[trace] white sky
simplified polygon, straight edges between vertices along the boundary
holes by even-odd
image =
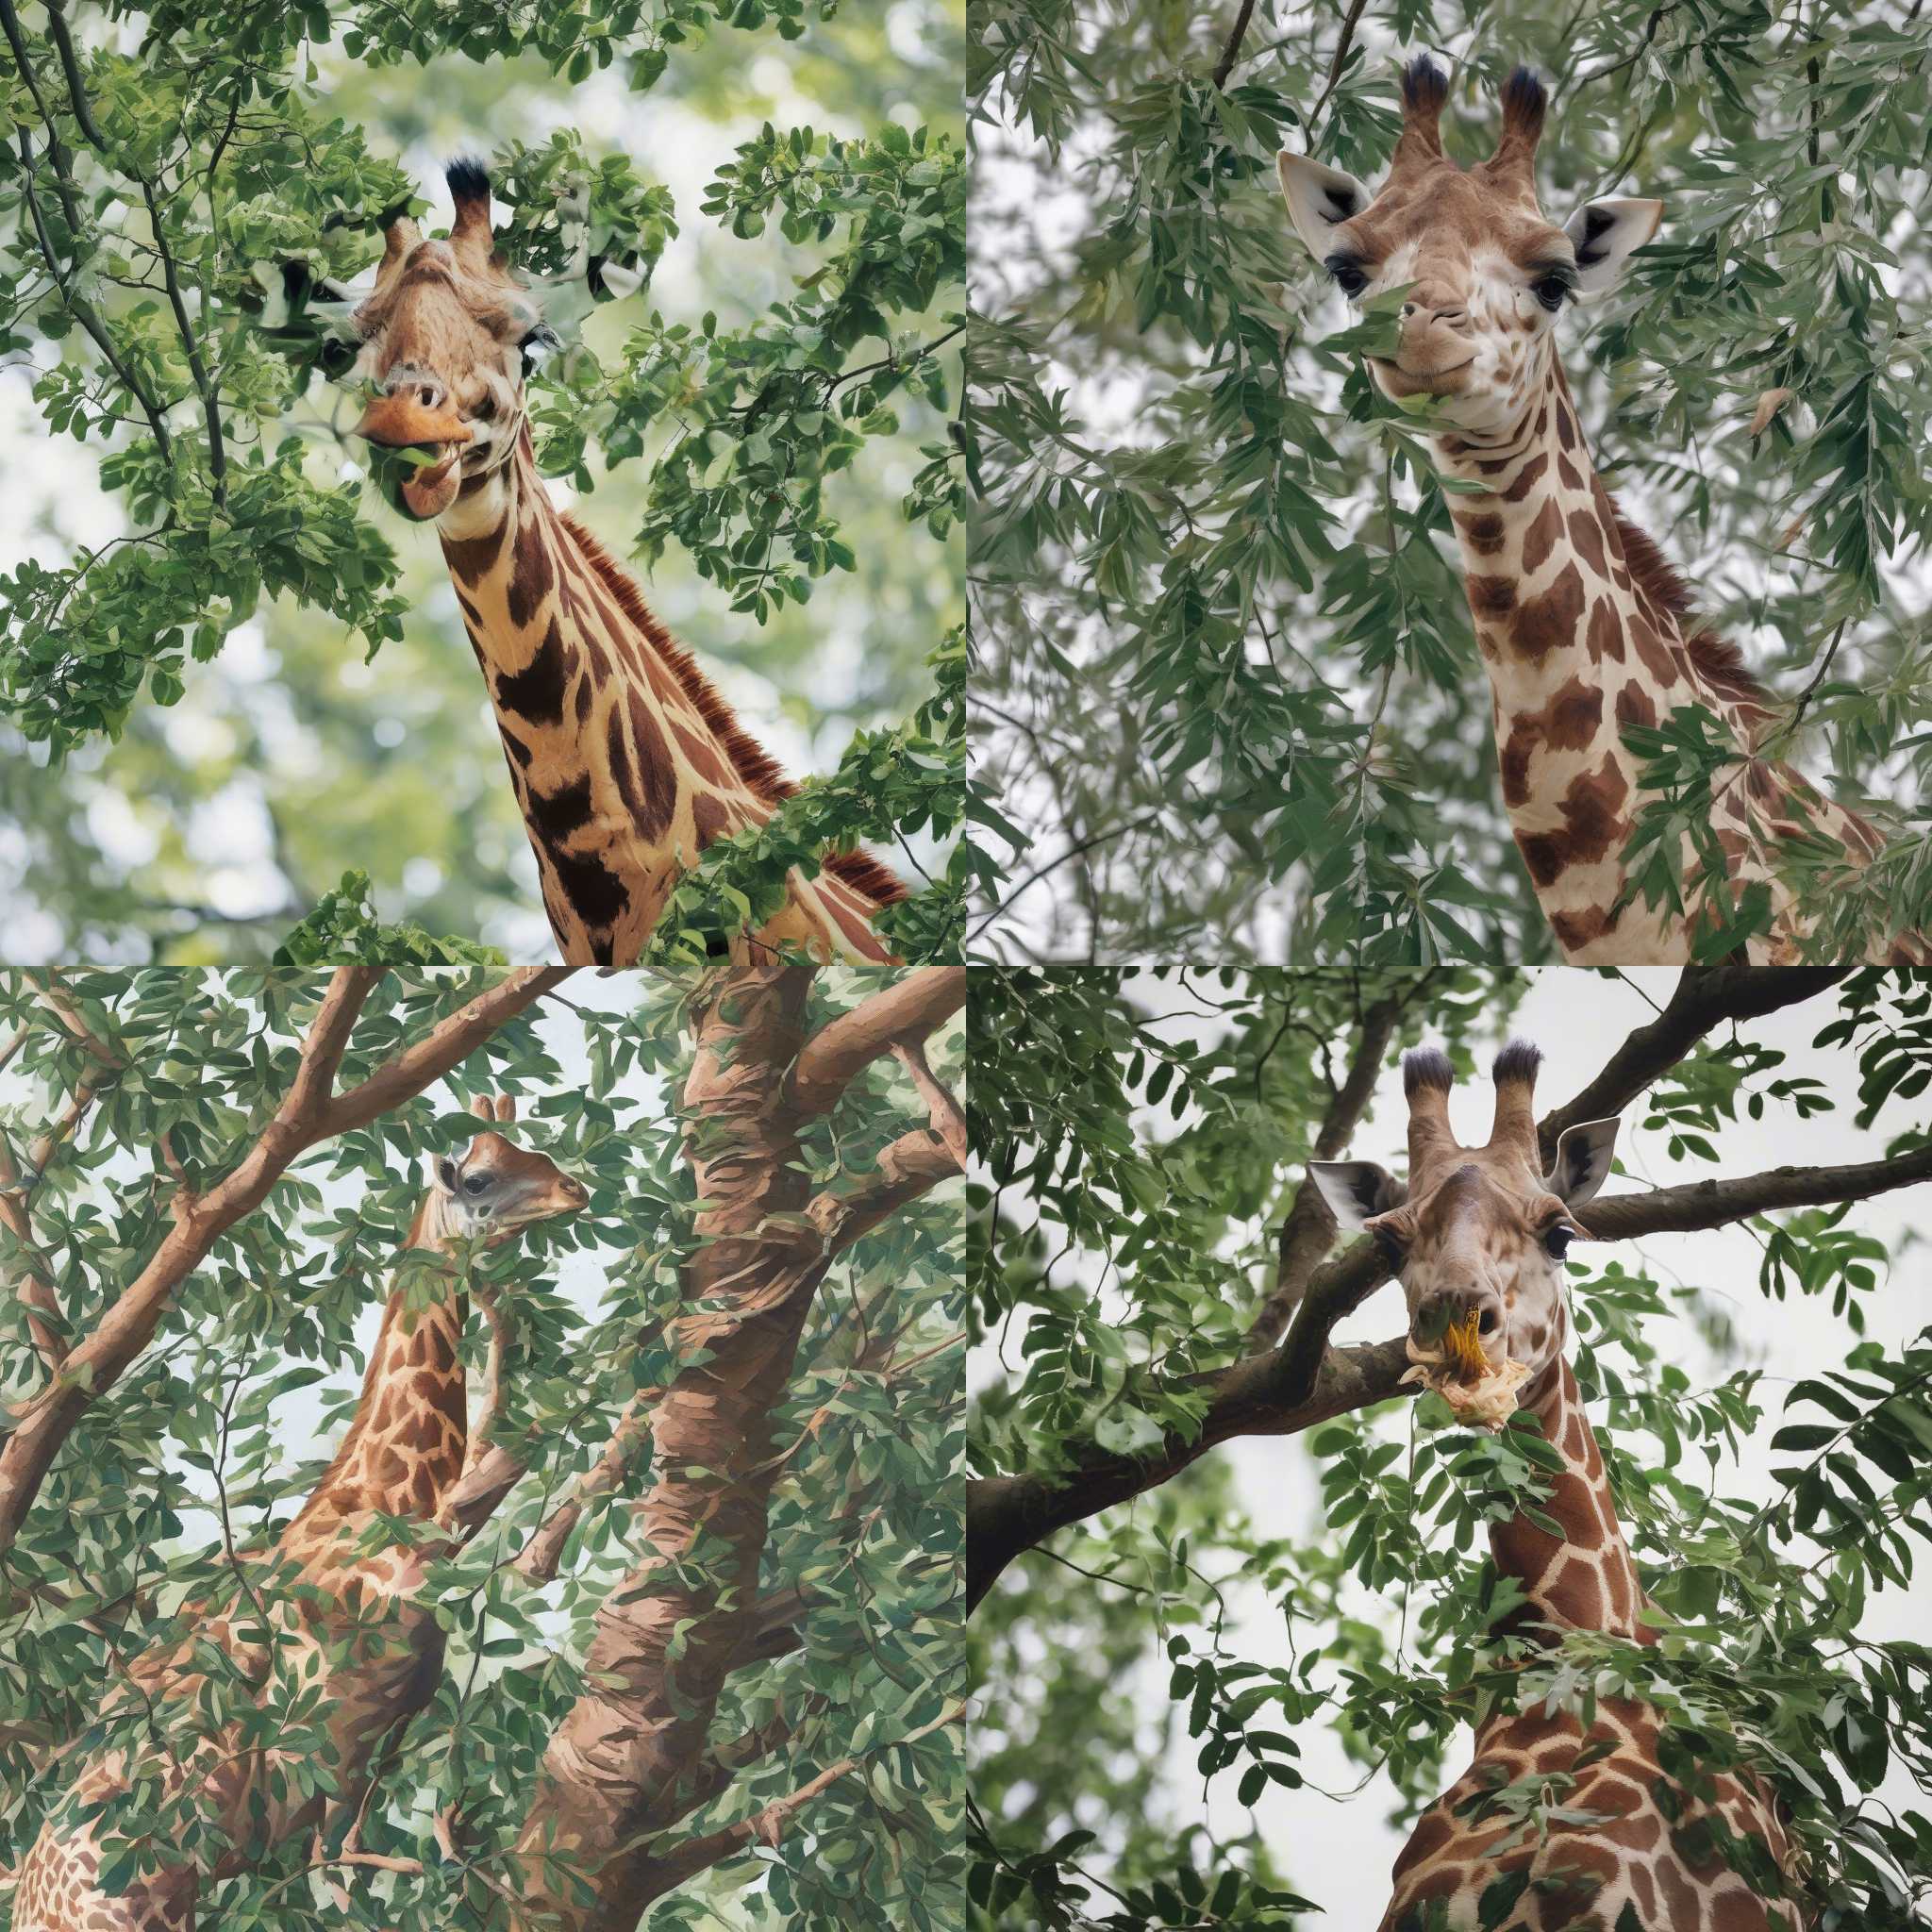
[[[1743,1027],[1744,1036],[1788,1054],[1780,1074],[1822,1078],[1840,1110],[1805,1122],[1768,1104],[1763,1123],[1743,1119],[1715,1135],[1721,1165],[1669,1162],[1664,1133],[1643,1133],[1641,1100],[1625,1109],[1618,1157],[1628,1172],[1607,1182],[1605,1195],[1789,1164],[1824,1164],[1877,1158],[1904,1117],[1864,1133],[1850,1123],[1857,1100],[1852,1057],[1841,1048],[1814,1052],[1809,1041],[1835,1011],[1829,993]],[[1727,1493],[1763,1501],[1774,1494],[1766,1445],[1779,1424],[1780,1383],[1839,1365],[1852,1339],[1823,1302],[1766,1299],[1757,1288],[1760,1248],[1748,1229],[1739,1226],[1592,1248],[1592,1258],[1614,1254],[1665,1284],[1692,1281],[1730,1303],[1767,1378],[1757,1397],[1769,1412],[1739,1465],[1721,1465]],[[1323,1905],[1336,1932],[1370,1924],[1388,1900],[1387,1874],[1406,1837],[1385,1822],[1395,1794],[1380,1778],[1346,1802],[1271,1786],[1257,1811],[1258,1825],[1292,1889]],[[1537,973],[1511,1030],[1536,1041],[1544,1052],[1538,1110],[1561,1103],[1591,1078],[1619,1040],[1668,997],[1676,974],[1663,969],[1633,974],[1629,984],[1554,967]],[[1870,1337],[1896,1348],[1932,1321],[1924,1236],[1932,1227],[1932,1191],[1921,1186],[1856,1205],[1851,1224],[1887,1243],[1890,1272],[1864,1301]],[[1317,1466],[1303,1437],[1241,1439],[1214,1452],[1233,1465],[1242,1503],[1261,1534],[1325,1539]],[[1229,1590],[1228,1651],[1267,1667],[1290,1663],[1280,1610],[1255,1587]],[[1372,1112],[1346,1152],[1405,1171],[1405,1121],[1399,1070],[1384,1071]],[[1874,1595],[1866,1629],[1873,1639],[1924,1638],[1932,1620],[1932,1583],[1922,1574],[1912,1590]],[[1314,1723],[1297,1731],[1309,1785],[1349,1793],[1362,1775],[1325,1729]],[[1406,1325],[1399,1288],[1388,1284],[1335,1331],[1338,1341],[1389,1339]],[[1701,1389],[1729,1371],[1713,1363],[1690,1325],[1675,1319],[1646,1330]],[[1169,1769],[1180,1817],[1199,1816],[1198,1742],[1182,1736]],[[1207,1814],[1218,1835],[1239,1837],[1246,1824],[1236,1798],[1241,1765],[1213,1781]],[[1486,1081],[1457,1091],[1451,1115],[1464,1137],[1487,1138],[1491,1094]],[[1144,1709],[1157,1714],[1166,1706],[1166,1664],[1158,1658],[1131,1687]],[[1185,1006],[1180,989],[1141,976],[1135,991],[1150,1010]],[[1924,1809],[1927,1799],[1894,1773],[1884,1797]],[[1361,1613],[1388,1619],[1390,1608],[1357,1588]],[[1196,1547],[1193,1560],[1218,1575],[1210,1552]],[[1458,1772],[1469,1754],[1458,1744],[1448,1763]],[[1186,1036],[1188,1024],[1165,1024],[1163,1038]]]

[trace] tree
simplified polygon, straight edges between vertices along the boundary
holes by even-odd
[[[974,936],[1002,958],[1359,956],[1378,965],[1555,956],[1504,819],[1491,724],[1444,495],[1412,414],[1380,397],[1360,365],[1377,317],[1343,328],[1344,302],[1290,232],[1274,163],[1284,148],[1379,183],[1396,136],[1399,59],[1429,51],[1454,75],[1444,140],[1465,160],[1490,153],[1499,83],[1520,62],[1543,74],[1553,100],[1538,162],[1546,213],[1611,193],[1663,196],[1666,226],[1607,308],[1566,316],[1557,340],[1598,470],[1774,691],[1774,748],[1875,819],[1887,845],[1860,893],[1798,888],[1833,948],[1921,924],[1932,900],[1924,803],[1928,658],[1914,571],[1926,536],[1924,440],[1911,431],[1918,364],[1908,316],[1926,287],[1917,86],[1932,48],[1932,19],[1872,5],[1797,14],[1615,0],[1605,6],[1425,8],[1407,0],[1183,11],[1040,3],[986,8],[972,55],[977,144],[973,378],[977,773],[1006,830],[1008,880],[980,905]],[[1688,715],[1643,748],[1649,776],[1630,846],[1669,851],[1737,773],[1738,745]]]
[[[1665,1641],[1651,1649],[1582,1634],[1512,1667],[1479,1530],[1542,1493],[1510,1438],[1458,1428],[1438,1397],[1414,1398],[1402,1320],[1381,1322],[1390,1261],[1367,1235],[1342,1244],[1304,1163],[1373,1150],[1360,1145],[1398,1048],[1440,1041],[1464,1074],[1530,994],[1524,976],[1448,965],[1424,971],[974,973],[971,1268],[981,1344],[969,1432],[968,1544],[975,1704],[974,1924],[1201,1928],[1297,1923],[1296,1857],[1338,1815],[1310,1759],[1378,1785],[1398,1834],[1460,1767],[1477,1695],[1567,1704],[1631,1682],[1706,1764],[1757,1763],[1787,1805],[1821,1926],[1919,1924],[1932,1886],[1932,1830],[1910,1798],[1932,1761],[1924,1646],[1873,1628],[1915,1629],[1924,1591],[1913,1580],[1932,1483],[1932,1344],[1907,1272],[1860,1217],[1895,1190],[1923,1206],[1932,1163],[1922,1096],[1932,1082],[1925,979],[1828,969],[1692,968],[1624,1040],[1584,1032],[1591,1074],[1537,1124],[1546,1152],[1565,1126],[1622,1112],[1626,1136],[1695,1177],[1597,1195],[1576,1217],[1591,1238],[1567,1267],[1577,1371]],[[1712,1279],[1687,1233],[1745,1227],[1757,1284]],[[1816,1304],[1791,1376],[1764,1373],[1756,1343]],[[1222,1449],[1256,1436],[1275,1441],[1265,1495],[1239,1485]],[[1868,1159],[1824,1160],[1816,1144],[1843,1113],[1879,1142]],[[1801,1070],[1766,1036],[1805,1017],[1829,1078]],[[1564,973],[1562,996],[1586,1029],[1619,988]],[[1279,1508],[1304,1458],[1321,1490],[1312,1524]],[[1790,1158],[1744,1169],[1725,1150],[1763,1131]],[[1356,1915],[1386,1904],[1385,1861],[1346,1896]],[[1865,1339],[1868,1318],[1904,1345]]]
[[[204,1873],[202,1924],[281,1925],[292,1910],[359,1927],[593,1927],[943,1923],[957,1831],[958,1514],[941,1506],[955,1457],[960,1318],[953,1179],[964,1155],[956,1080],[962,970],[835,974],[765,961],[680,981],[634,974],[565,986],[567,969],[8,974],[0,997],[14,1100],[1,1123],[0,1742],[8,1798],[0,1859],[11,1873],[84,1765],[123,1754],[135,1771],[95,1824],[117,1890],[190,1855]],[[424,1156],[468,1143],[467,1095],[524,1094],[517,1134],[586,1186],[588,1206],[508,1245],[462,1251],[475,1421],[465,1467],[436,1520],[384,1524],[425,1571],[403,1612],[441,1627],[442,1668],[408,1685],[396,1727],[366,1763],[340,1757],[298,1636],[308,1619],[345,1660],[381,1622],[343,1598],[278,1603],[269,1549],[310,1488],[349,1409],[371,1303],[419,1292],[396,1253],[424,1189]],[[158,1768],[210,1740],[275,1764],[322,1808],[312,1836],[225,1835],[205,1781],[167,1796]],[[202,1677],[192,1694],[136,1696],[142,1660],[183,1646]]]
[[[653,601],[742,695],[796,775],[824,780],[738,869],[761,881],[791,846],[864,830],[940,882],[902,938],[957,927],[958,620],[955,461],[944,430],[957,364],[964,192],[951,15],[921,8],[909,41],[799,6],[248,7],[218,23],[192,8],[58,8],[40,26],[8,1],[0,64],[13,175],[1,208],[0,352],[26,374],[39,419],[17,452],[19,529],[47,532],[0,582],[0,730],[12,744],[0,801],[42,955],[260,961],[353,862],[370,874],[380,910],[530,955],[549,946],[521,832],[433,536],[403,525],[360,481],[321,331],[284,311],[284,275],[352,276],[378,255],[383,212],[428,208],[415,155],[487,154],[516,267],[555,275],[580,239],[642,289],[586,314],[558,312],[567,348],[536,377],[540,458],[615,551],[631,546],[654,568]],[[826,114],[767,121],[746,76],[774,71]],[[636,122],[651,130],[635,159],[577,130]],[[99,483],[63,449],[28,458],[52,435],[95,455]],[[667,247],[675,272],[649,286]]]

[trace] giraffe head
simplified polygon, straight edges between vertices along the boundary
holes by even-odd
[[[406,215],[390,222],[373,290],[342,318],[355,353],[339,373],[374,391],[356,432],[379,448],[414,452],[429,459],[394,486],[391,500],[407,515],[419,520],[440,517],[455,502],[465,477],[479,477],[511,458],[524,429],[525,378],[539,354],[557,345],[531,287],[512,275],[493,246],[489,176],[475,161],[457,161],[446,171],[456,215],[448,239],[425,239]]]
[[[1481,1361],[1491,1373],[1518,1363],[1532,1383],[1561,1357],[1569,1331],[1561,1261],[1579,1230],[1572,1212],[1594,1194],[1608,1174],[1618,1124],[1615,1118],[1571,1126],[1559,1137],[1551,1172],[1542,1173],[1532,1098],[1540,1053],[1522,1040],[1504,1047],[1494,1063],[1495,1105],[1490,1139],[1480,1147],[1458,1144],[1447,1117],[1453,1073],[1447,1057],[1436,1050],[1413,1050],[1403,1058],[1408,1111],[1408,1177],[1399,1181],[1376,1162],[1310,1162],[1310,1174],[1344,1229],[1372,1232],[1400,1278],[1408,1305],[1413,1346],[1437,1351],[1451,1329],[1479,1344]]]
[[[1303,157],[1281,154],[1277,167],[1292,225],[1305,244],[1352,300],[1406,285],[1396,357],[1368,358],[1372,378],[1391,400],[1424,394],[1442,398],[1441,421],[1469,436],[1500,438],[1514,428],[1550,373],[1556,320],[1571,300],[1613,287],[1632,251],[1655,234],[1663,206],[1657,200],[1601,199],[1584,204],[1560,226],[1543,217],[1536,196],[1534,157],[1545,112],[1545,93],[1534,73],[1519,67],[1503,89],[1501,136],[1492,157],[1464,171],[1444,155],[1439,127],[1448,79],[1425,56],[1409,63],[1402,78],[1403,129],[1380,191],[1374,192],[1352,175]]]
[[[492,1246],[538,1221],[574,1216],[588,1204],[588,1191],[540,1152],[521,1147],[489,1127],[478,1131],[460,1154],[432,1156],[427,1162],[429,1185],[441,1202],[445,1225],[461,1238],[485,1237]],[[507,1123],[514,1119],[514,1102],[501,1095],[493,1103],[480,1096],[472,1101],[472,1111],[486,1122]]]

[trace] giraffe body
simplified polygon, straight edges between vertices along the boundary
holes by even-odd
[[[538,860],[547,910],[563,958],[574,962],[629,963],[640,955],[679,874],[715,839],[763,823],[792,788],[751,741],[591,536],[551,505],[525,435],[502,467],[466,478],[439,528],[465,625],[490,692],[513,785]],[[884,962],[892,957],[869,924],[877,908],[900,893],[895,880],[869,859],[845,854],[808,881],[794,872],[786,907],[760,929],[759,938],[852,960]]]
[[[1493,1566],[1520,1592],[1498,1632],[1533,1647],[1557,1642],[1567,1630],[1600,1632],[1642,1645],[1657,1641],[1638,1570],[1621,1527],[1605,1462],[1565,1354],[1570,1324],[1560,1264],[1578,1230],[1569,1210],[1591,1198],[1608,1173],[1617,1123],[1597,1121],[1565,1130],[1548,1174],[1541,1172],[1533,1103],[1536,1049],[1515,1041],[1497,1058],[1495,1124],[1486,1145],[1460,1145],[1448,1121],[1451,1065],[1440,1053],[1407,1056],[1409,1174],[1401,1181],[1372,1162],[1311,1162],[1310,1174],[1344,1228],[1368,1228],[1399,1262],[1420,1374],[1455,1404],[1470,1372],[1434,1346],[1445,1324],[1470,1324],[1489,1368],[1507,1360],[1530,1372],[1518,1399],[1564,1462],[1537,1510],[1557,1525],[1557,1535],[1522,1514],[1491,1526]],[[1723,1773],[1683,1784],[1664,1767],[1657,1712],[1631,1699],[1599,1699],[1591,1725],[1568,1708],[1495,1709],[1478,1724],[1472,1765],[1423,1815],[1393,1870],[1393,1893],[1378,1932],[1805,1932],[1806,1921],[1788,1898],[1764,1902],[1707,1835],[1714,1825],[1751,1847],[1747,1857],[1789,1879],[1790,1847],[1771,1790],[1748,1774]],[[1514,1816],[1497,1802],[1500,1792],[1540,1777],[1564,1817]]]
[[[1647,200],[1596,200],[1559,228],[1541,212],[1533,163],[1546,106],[1540,82],[1520,69],[1504,89],[1501,139],[1491,158],[1464,171],[1444,155],[1439,128],[1447,78],[1424,58],[1403,75],[1404,128],[1380,192],[1303,157],[1280,157],[1283,192],[1301,239],[1351,297],[1404,286],[1397,355],[1368,358],[1371,377],[1391,399],[1437,398],[1432,444],[1442,475],[1480,488],[1451,502],[1477,644],[1490,680],[1501,790],[1518,848],[1552,932],[1568,962],[1581,964],[1685,963],[1691,958],[1703,909],[1705,862],[1687,833],[1681,845],[1682,907],[1648,905],[1624,856],[1643,803],[1641,761],[1623,741],[1626,727],[1660,725],[1675,708],[1698,705],[1714,715],[1740,755],[1714,784],[1710,825],[1724,869],[1710,883],[1729,908],[1755,890],[1768,894],[1770,925],[1744,947],[1754,963],[1795,963],[1807,939],[1787,874],[1802,842],[1807,865],[1849,877],[1868,864],[1881,844],[1868,825],[1767,752],[1779,709],[1729,646],[1694,617],[1685,590],[1650,540],[1625,523],[1594,473],[1556,350],[1555,319],[1571,300],[1613,287],[1629,254],[1654,235],[1663,204]],[[1870,957],[1897,964],[1932,958],[1922,934],[1874,941]]]
[[[1630,1699],[1603,1699],[1589,1731],[1570,1710],[1498,1711],[1477,1726],[1473,1762],[1424,1814],[1393,1868],[1394,1893],[1379,1932],[1429,1932],[1428,1908],[1436,1904],[1443,1932],[1478,1932],[1482,1894],[1500,1879],[1521,1874],[1526,1881],[1515,1913],[1502,1922],[1513,1932],[1616,1932],[1619,1916],[1629,1907],[1644,1932],[1801,1932],[1788,1907],[1765,1905],[1718,1854],[1699,1858],[1681,1849],[1654,1795],[1663,1774],[1655,1713]],[[1560,1541],[1522,1517],[1492,1527],[1491,1548],[1499,1571],[1523,1585],[1527,1603],[1515,1621],[1524,1634],[1551,1625],[1607,1630],[1635,1641],[1655,1642],[1657,1633],[1638,1617],[1645,1599],[1617,1521],[1606,1469],[1568,1362],[1558,1358],[1524,1402],[1567,1464],[1543,1509],[1566,1530]],[[1678,1827],[1694,1829],[1712,1810],[1737,1837],[1758,1839],[1780,1863],[1787,1854],[1784,1833],[1769,1794],[1737,1775],[1718,1774],[1708,1793],[1686,1793]],[[1590,1814],[1586,1822],[1553,1821],[1546,1833],[1527,1832],[1483,1803],[1513,1781],[1531,1774],[1566,1780],[1557,1800],[1564,1810]]]
[[[375,390],[358,428],[374,448],[412,450],[429,458],[391,488],[397,509],[437,525],[464,622],[488,688],[519,804],[538,862],[546,909],[563,958],[574,964],[632,965],[640,956],[677,879],[715,840],[764,824],[792,789],[645,605],[636,586],[578,524],[556,510],[537,469],[526,425],[527,356],[555,343],[528,286],[511,276],[493,248],[488,176],[471,163],[449,170],[457,217],[449,239],[423,239],[406,217],[391,224],[373,291],[344,319],[358,346],[356,372]],[[813,878],[791,869],[783,906],[747,937],[769,945],[794,944],[819,958],[889,964],[894,956],[871,926],[874,913],[905,893],[892,874],[862,853],[832,853]]]
[[[183,1755],[105,1750],[84,1763],[22,1863],[14,1903],[13,1932],[192,1932],[204,1887],[253,1865],[278,1846],[358,1807],[378,1748],[431,1699],[441,1673],[443,1634],[419,1595],[427,1567],[443,1548],[438,1514],[468,1457],[466,1391],[458,1346],[468,1307],[446,1251],[462,1237],[489,1230],[492,1242],[537,1220],[576,1212],[587,1191],[542,1157],[485,1129],[459,1158],[444,1158],[411,1225],[407,1248],[439,1257],[446,1285],[424,1307],[411,1310],[404,1285],[391,1291],[352,1421],[329,1467],[268,1555],[243,1561],[268,1627],[249,1602],[202,1621],[188,1639],[143,1653],[128,1666],[125,1691],[109,1693],[108,1714],[125,1716],[138,1702],[179,1718],[206,1683],[196,1645],[212,1642],[249,1679],[265,1708],[287,1697],[320,1698],[335,1790],[306,1793],[292,1775],[299,1759],[228,1724],[195,1740]],[[158,1785],[162,1800],[190,1813],[179,1861],[110,1892],[101,1889],[102,1838],[88,1809],[119,1799],[138,1780]],[[477,1102],[486,1118],[508,1120],[510,1104]],[[380,1524],[385,1517],[416,1526],[404,1541]]]

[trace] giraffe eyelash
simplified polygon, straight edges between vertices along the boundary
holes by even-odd
[[[1535,265],[1530,271],[1530,291],[1545,308],[1554,313],[1559,310],[1567,301],[1574,299],[1577,293],[1576,273],[1566,263],[1552,262]]]
[[[1360,294],[1367,287],[1369,278],[1364,264],[1359,258],[1339,253],[1326,258],[1323,265],[1348,297],[1353,298]]]

